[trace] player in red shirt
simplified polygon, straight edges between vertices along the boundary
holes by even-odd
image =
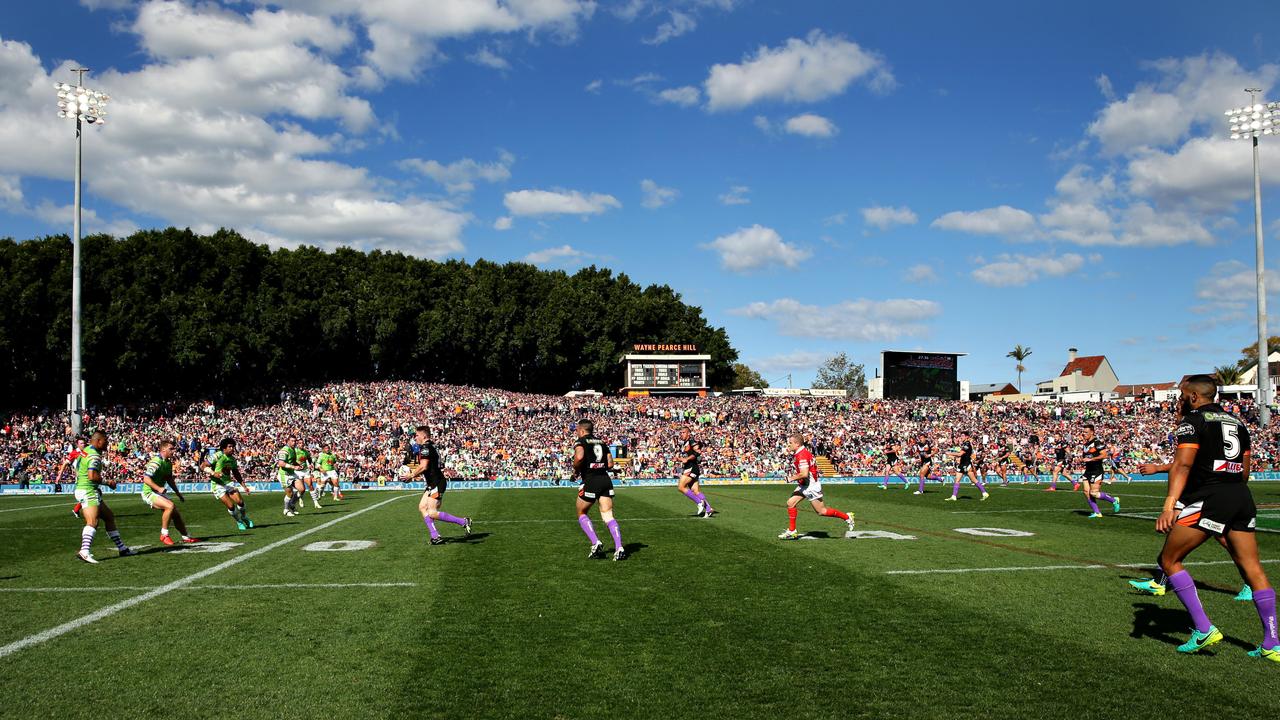
[[[67,468],[71,468],[72,483],[74,484],[76,475],[78,471],[77,464],[78,460],[85,455],[84,450],[87,441],[82,437],[76,438],[76,448],[72,450],[60,466],[54,480],[55,489],[60,491],[60,486],[62,477]],[[73,516],[80,518],[81,503],[77,502],[72,509]]]
[[[788,481],[796,483],[797,487],[787,502],[789,528],[777,537],[791,541],[800,537],[796,530],[797,506],[803,500],[809,500],[813,509],[818,515],[838,518],[846,522],[850,531],[854,529],[854,516],[825,506],[816,462],[812,451],[804,445],[804,437],[797,432],[788,436],[788,448],[792,455],[791,471],[787,477]]]

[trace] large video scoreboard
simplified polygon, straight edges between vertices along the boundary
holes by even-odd
[[[709,388],[707,381],[707,364],[711,359],[710,355],[698,354],[695,344],[670,344],[640,343],[633,346],[633,353],[623,356],[624,376],[623,392],[631,394],[666,393],[705,393]]]
[[[914,399],[929,398],[958,400],[960,396],[960,385],[958,379],[958,358],[962,353],[883,351],[881,355],[881,366],[883,370],[883,397],[887,399]]]

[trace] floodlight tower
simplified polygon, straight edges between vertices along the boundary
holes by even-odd
[[[85,397],[82,379],[80,310],[81,302],[81,229],[82,137],[82,123],[93,125],[102,125],[106,114],[105,105],[110,98],[106,94],[88,89],[83,84],[83,76],[89,68],[75,68],[70,71],[77,74],[77,84],[57,83],[58,117],[75,120],[75,152],[73,238],[71,386],[67,404],[73,434],[79,435],[82,431]]]

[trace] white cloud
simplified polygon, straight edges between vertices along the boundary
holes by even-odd
[[[599,94],[603,85],[603,79],[595,79],[590,82],[584,87],[584,91],[594,94]]]
[[[475,52],[467,56],[467,59],[476,64],[487,67],[499,70],[507,70],[511,67],[509,62],[505,58],[498,54],[489,47],[485,46],[480,48]]]
[[[937,276],[933,267],[927,264],[917,264],[908,268],[903,275],[904,282],[919,283],[929,283],[937,281]]]
[[[510,230],[513,226],[513,218],[509,216],[503,216],[495,220],[492,227],[496,230],[503,231]]]
[[[829,138],[840,132],[833,122],[826,118],[815,114],[807,113],[789,118],[784,125],[786,132],[793,134],[811,137]]]
[[[1035,218],[1029,212],[1006,205],[971,212],[955,211],[947,213],[932,222],[931,227],[948,230],[984,235],[1013,236],[1030,234],[1035,231]]]
[[[760,115],[756,115],[753,120],[754,127],[767,134],[773,133],[774,129],[772,123],[766,116]]]
[[[675,104],[686,107],[695,105],[700,101],[701,97],[700,91],[696,87],[690,86],[683,86],[675,88],[665,89],[659,92],[656,96],[660,101]]]
[[[754,55],[746,56],[739,64],[717,64],[712,67],[704,84],[709,110],[715,111],[741,108],[765,100],[777,100],[787,102],[813,102],[843,93],[851,83],[863,78],[874,92],[887,92],[896,84],[888,65],[881,56],[841,37],[833,37],[816,30],[803,39],[793,38],[778,48],[759,47]]]
[[[611,195],[595,193],[585,194],[578,191],[556,190],[522,190],[507,193],[504,198],[504,203],[510,214],[517,217],[567,214],[584,216],[601,214],[612,208],[622,208],[621,203]]]
[[[829,227],[839,225],[843,225],[846,223],[848,216],[847,212],[842,211],[824,218],[822,222],[825,227]]]
[[[644,178],[641,182],[641,189],[644,194],[644,198],[641,203],[644,208],[654,209],[662,207],[672,202],[679,196],[679,192],[674,188],[659,186],[654,180]]]
[[[662,44],[672,39],[693,31],[697,25],[696,19],[692,15],[672,9],[669,13],[669,19],[658,27],[654,37],[644,40],[645,43],[655,45]]]
[[[746,196],[750,191],[749,186],[740,185],[736,185],[731,187],[728,192],[718,196],[719,201],[723,204],[729,206],[750,204],[750,199]]]
[[[1207,316],[1204,326],[1239,323],[1253,320],[1257,297],[1255,266],[1235,260],[1217,262],[1206,275],[1197,280],[1195,298],[1201,302],[1190,309],[1194,312]],[[1280,288],[1272,281],[1267,288],[1267,298],[1274,300],[1280,295]],[[1277,278],[1277,268],[1266,268],[1266,277]]]
[[[1252,157],[1244,143],[1227,139],[1219,135],[1193,138],[1171,153],[1160,150],[1146,150],[1135,154],[1128,163],[1129,182],[1127,187],[1133,194],[1149,198],[1163,206],[1183,207],[1191,205],[1206,211],[1221,211],[1230,209],[1237,202],[1252,199]],[[1264,184],[1280,185],[1280,146],[1273,142],[1260,142],[1260,161]]]
[[[571,263],[585,258],[586,254],[570,245],[567,244],[533,252],[524,257],[523,261],[531,264],[540,265]]]
[[[1085,266],[1086,260],[1083,256],[1073,253],[1058,255],[1047,254],[1039,256],[1031,256],[1019,254],[1001,254],[995,260],[982,263],[972,271],[972,277],[980,283],[995,287],[1005,287],[1024,286],[1044,276],[1059,277],[1075,273]]]
[[[771,373],[776,373],[806,369],[815,369],[823,363],[832,357],[833,353],[822,351],[794,351],[787,353],[779,354],[749,361],[749,366],[756,370]]]
[[[941,314],[942,307],[934,301],[920,299],[850,300],[827,306],[808,305],[790,298],[785,298],[769,302],[755,302],[729,311],[733,314],[749,318],[773,321],[778,333],[786,336],[888,342],[904,337],[924,336],[929,330],[927,322]]]
[[[871,206],[860,210],[866,225],[877,227],[881,230],[886,230],[895,225],[915,225],[918,221],[917,215],[907,206],[896,207],[888,206]]]
[[[719,237],[702,247],[714,250],[719,254],[722,266],[731,271],[740,273],[771,266],[796,267],[804,260],[811,256],[811,252],[783,241],[781,237],[775,230],[757,224],[747,228],[741,228],[733,233]]]
[[[1224,132],[1223,113],[1227,108],[1243,104],[1245,98],[1240,90],[1245,87],[1260,87],[1266,93],[1280,78],[1280,65],[1264,64],[1254,70],[1246,70],[1233,58],[1221,53],[1206,54],[1182,58],[1165,58],[1147,65],[1158,75],[1154,82],[1140,84],[1124,98],[1110,102],[1103,108],[1088,129],[1089,135],[1098,140],[1105,155],[1117,155],[1141,152],[1144,147],[1167,146],[1181,140],[1197,125],[1205,125],[1215,133]]]
[[[426,176],[445,186],[448,192],[452,194],[473,192],[476,182],[481,180],[492,183],[501,182],[511,178],[510,168],[516,159],[511,153],[502,151],[497,162],[487,163],[480,163],[468,157],[445,165],[435,160],[424,160],[416,158],[402,160],[397,164],[403,169],[413,171]]]
[[[154,61],[129,71],[106,70],[90,77],[88,83],[113,95],[111,122],[103,128],[90,128],[86,140],[91,161],[86,173],[87,192],[131,211],[201,230],[231,227],[276,245],[308,242],[328,249],[342,245],[400,251],[426,257],[441,257],[462,251],[461,233],[472,217],[452,202],[419,198],[393,190],[396,185],[360,167],[314,156],[336,153],[363,140],[340,131],[318,136],[297,122],[336,119],[350,132],[363,133],[378,124],[367,101],[352,94],[354,80],[328,53],[349,50],[349,30],[290,11],[257,10],[246,17],[200,5],[199,9],[175,3],[148,3],[131,27]],[[0,173],[65,180],[71,168],[47,148],[68,146],[70,135],[67,124],[49,122],[47,111],[52,77],[67,78],[71,60],[47,73],[27,44],[0,40]],[[200,36],[218,30],[219,37]]]

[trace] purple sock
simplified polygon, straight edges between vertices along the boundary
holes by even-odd
[[[1212,625],[1201,604],[1193,579],[1185,569],[1179,572],[1169,576],[1169,582],[1179,599],[1184,605],[1190,614],[1196,630],[1201,633],[1208,632]]]
[[[1276,594],[1273,588],[1253,592],[1253,599],[1263,626],[1264,637],[1261,646],[1265,649],[1272,649],[1280,644],[1280,640],[1277,636],[1277,625]]]
[[[462,518],[459,518],[448,513],[440,512],[438,518],[442,521],[464,526],[466,521]]]
[[[583,531],[593,545],[597,544],[599,541],[591,521],[589,517],[585,515],[579,515],[579,523]]]
[[[698,496],[690,489],[683,491],[683,492],[689,499],[696,503],[699,502]]]
[[[696,494],[695,499],[699,502],[704,504],[705,508],[710,509],[711,507],[709,502],[706,498],[705,493],[700,492]]]
[[[952,497],[957,497],[960,486],[960,481],[956,480],[953,484],[953,493]]]
[[[1086,495],[1087,502],[1093,513],[1100,513],[1099,509],[1094,499],[1091,495]]]
[[[611,519],[606,524],[609,531],[612,537],[615,549],[615,550],[623,548],[619,526],[616,519]]]
[[[1106,502],[1114,503],[1116,498],[1105,492],[1100,492],[1098,499],[1102,500]]]
[[[974,482],[979,489],[983,494],[986,494],[985,486],[984,482],[980,479],[976,479]]]
[[[429,531],[431,538],[435,539],[439,537],[439,533],[432,519],[428,516],[424,516],[424,521]]]
[[[922,475],[919,480],[919,486],[918,488],[919,492],[923,493],[925,486],[925,479]]]

